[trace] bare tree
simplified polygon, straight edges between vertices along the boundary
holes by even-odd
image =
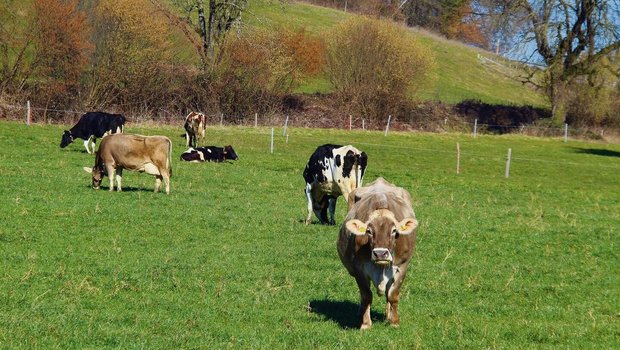
[[[551,103],[553,118],[556,123],[564,123],[566,115],[566,91],[576,79],[586,80],[605,66],[599,62],[620,50],[620,0],[497,0],[485,2],[504,12],[499,15],[517,28],[517,41],[530,49],[526,61],[530,63],[538,63],[544,66],[544,79],[538,81],[546,91]]]
[[[247,6],[248,0],[208,0],[208,13],[205,13],[204,0],[176,0],[173,2],[178,8],[182,10],[185,16],[184,18],[178,16],[159,0],[150,0],[158,9],[163,12],[172,24],[182,30],[186,37],[193,45],[197,50],[205,67],[213,65],[215,47],[221,44],[229,30],[236,24],[240,23],[241,17]],[[197,13],[198,23],[196,24],[192,18]],[[196,32],[200,37],[201,44],[196,38]]]

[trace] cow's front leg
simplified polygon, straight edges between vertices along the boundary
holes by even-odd
[[[311,184],[306,184],[305,192],[307,199],[307,204],[308,214],[305,223],[307,225],[311,223],[311,221],[313,210],[313,204],[311,190]]]
[[[329,219],[329,224],[331,225],[335,225],[335,214],[337,197],[330,197],[328,200]]]
[[[115,168],[110,166],[106,166],[107,173],[109,180],[109,191],[114,191],[114,181],[116,173],[116,169]]]
[[[369,282],[366,278],[362,277],[356,277],[356,281],[358,285],[360,292],[360,304],[361,324],[360,329],[364,330],[370,328],[372,324],[370,311],[373,297]]]
[[[90,151],[90,142],[92,137],[87,138],[89,139],[84,140],[84,146],[88,154],[89,154],[93,153]]]
[[[398,311],[399,295],[400,291],[393,288],[388,292],[387,298],[386,309],[386,318],[392,327],[393,326],[398,327],[400,322],[399,317]]]
[[[116,172],[116,176],[117,191],[120,192],[122,191],[122,169],[119,168]]]
[[[386,306],[386,318],[391,326],[398,327],[400,323],[398,311],[398,307],[400,291],[402,283],[406,274],[406,270],[407,266],[400,266],[395,269],[396,270],[393,282],[388,287],[388,291],[386,297],[387,301]]]

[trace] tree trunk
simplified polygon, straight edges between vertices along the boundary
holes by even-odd
[[[206,24],[204,11],[203,0],[198,0],[198,12],[199,22],[203,44],[203,55],[206,57],[205,62],[210,61],[209,51],[211,46],[210,37],[207,32],[206,28]],[[210,2],[212,1],[214,0],[210,0]]]
[[[566,82],[559,79],[552,79],[550,90],[552,109],[552,121],[554,125],[562,125],[566,122],[567,106],[567,95]]]
[[[209,16],[207,30],[207,36],[208,44],[207,51],[207,56],[212,63],[214,50],[213,45],[213,38],[215,22],[216,0],[209,0]]]

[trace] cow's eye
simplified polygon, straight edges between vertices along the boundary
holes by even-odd
[[[398,230],[397,232],[396,228],[393,228],[391,234],[393,237],[397,236],[398,234]]]
[[[370,236],[371,238],[373,235],[373,231],[371,229],[367,229],[366,234]]]

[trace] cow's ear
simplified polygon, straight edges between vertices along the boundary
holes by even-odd
[[[83,170],[87,172],[87,173],[91,173],[92,175],[93,169],[89,167],[83,167]]]
[[[348,221],[347,220],[346,227],[352,234],[357,235],[365,235],[366,233],[367,225],[363,222],[357,219],[353,219]]]
[[[418,221],[416,219],[412,218],[406,218],[404,219],[398,223],[398,230],[399,234],[406,235],[410,234],[416,229],[418,225]]]

